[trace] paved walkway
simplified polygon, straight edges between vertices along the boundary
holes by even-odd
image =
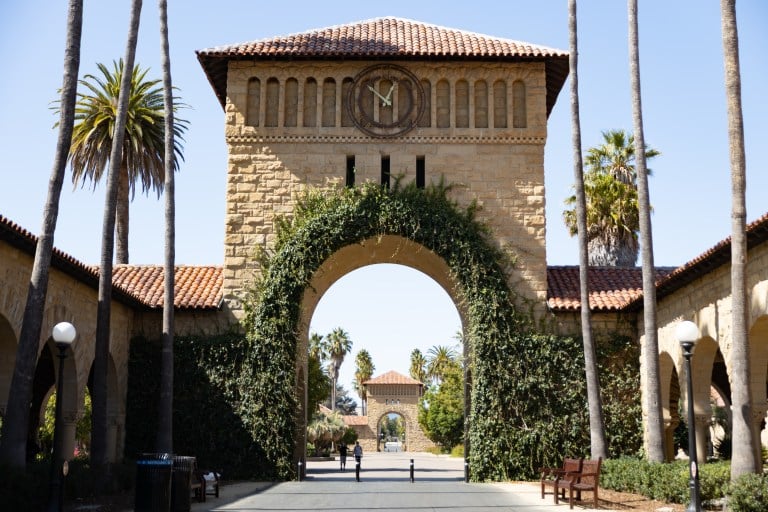
[[[339,471],[339,461],[308,462],[307,479],[301,482],[267,483],[235,483],[222,486],[220,498],[209,497],[206,503],[192,503],[192,512],[235,511],[339,511],[350,512],[374,510],[378,512],[396,511],[479,512],[569,512],[568,504],[554,505],[551,494],[543,501],[540,497],[540,489],[537,484],[492,483],[486,484],[464,483],[463,459],[419,453],[374,453],[365,455],[361,465],[360,482],[356,482],[354,458],[349,457],[346,472]],[[414,459],[414,483],[410,481],[410,459]]]

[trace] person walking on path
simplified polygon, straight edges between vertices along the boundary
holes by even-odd
[[[338,449],[340,458],[340,469],[341,471],[345,471],[346,462],[347,454],[347,446],[344,444],[340,444]]]
[[[354,446],[353,453],[357,464],[360,464],[363,454],[363,450],[359,443],[359,441],[356,441],[355,448]]]

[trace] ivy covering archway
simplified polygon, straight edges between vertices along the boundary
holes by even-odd
[[[294,215],[277,223],[276,242],[270,252],[261,254],[262,275],[245,300],[245,325],[249,348],[240,382],[240,415],[274,471],[274,478],[288,479],[296,475],[292,457],[297,426],[293,412],[298,406],[294,388],[300,305],[304,290],[321,264],[341,248],[378,236],[398,235],[426,247],[445,260],[457,285],[467,314],[464,338],[469,347],[467,367],[471,374],[471,409],[469,417],[469,462],[472,481],[531,478],[540,466],[557,464],[563,453],[582,456],[590,447],[583,379],[583,358],[578,340],[533,334],[531,319],[517,311],[502,268],[515,263],[493,245],[488,228],[475,219],[475,206],[464,209],[448,198],[450,188],[441,184],[422,189],[396,186],[390,191],[372,183],[357,188],[337,190],[310,189],[299,202]]]

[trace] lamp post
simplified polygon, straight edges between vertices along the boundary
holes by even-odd
[[[55,325],[52,332],[52,336],[59,351],[59,368],[57,382],[53,444],[54,444],[51,468],[50,498],[48,508],[49,512],[61,511],[63,507],[63,484],[62,479],[65,469],[65,458],[62,452],[62,426],[63,376],[64,360],[67,356],[66,351],[76,337],[76,331],[73,325],[67,322],[62,322]]]
[[[690,321],[684,321],[677,325],[675,335],[681,346],[685,360],[687,378],[688,426],[689,448],[689,471],[690,503],[686,512],[701,512],[696,445],[696,437],[693,392],[691,365],[691,359],[695,344],[699,337],[699,332],[696,324]]]

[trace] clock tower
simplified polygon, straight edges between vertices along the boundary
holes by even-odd
[[[527,43],[453,29],[405,19],[386,17],[200,51],[197,56],[224,110],[228,150],[224,282],[226,304],[236,317],[240,314],[239,295],[256,269],[253,256],[256,246],[270,247],[276,216],[290,216],[301,191],[307,187],[355,186],[371,180],[387,187],[395,177],[422,187],[442,180],[453,185],[451,196],[461,205],[478,204],[478,218],[489,226],[494,244],[513,255],[515,265],[508,270],[509,286],[541,312],[545,311],[546,281],[544,158],[548,116],[568,73],[568,53]],[[409,261],[387,260],[412,266],[433,276],[432,263],[423,263],[415,253]],[[374,261],[365,259],[347,266],[352,269]],[[316,302],[303,305],[312,311]]]

